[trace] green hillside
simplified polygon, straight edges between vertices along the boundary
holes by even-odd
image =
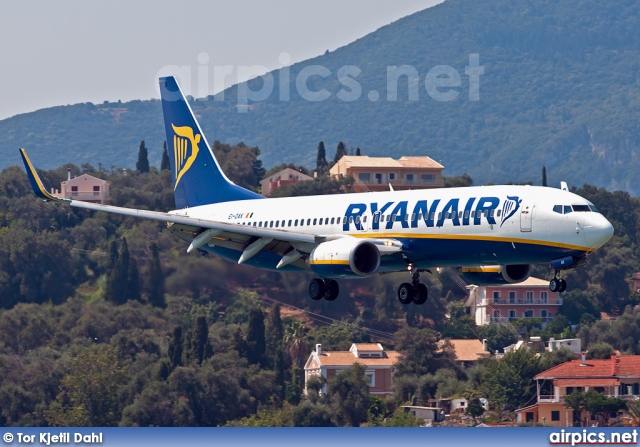
[[[469,173],[477,183],[539,180],[542,165],[546,165],[550,186],[564,179],[573,185],[591,184],[640,194],[640,178],[637,174],[640,155],[640,4],[632,0],[594,1],[487,1],[451,0],[400,20],[333,52],[288,68],[290,101],[281,101],[279,73],[274,71],[275,88],[266,101],[251,103],[248,108],[238,106],[238,87],[227,89],[223,101],[198,101],[193,106],[209,139],[232,143],[240,141],[260,147],[265,168],[283,162],[313,166],[317,142],[324,139],[330,154],[340,140],[368,155],[428,155],[444,164],[448,176]],[[150,161],[158,166],[164,137],[159,101],[136,101],[128,103],[95,105],[85,104],[42,110],[0,121],[0,168],[19,162],[17,147],[26,146],[39,166],[50,169],[66,162],[134,166],[139,141],[144,138],[151,150]],[[462,75],[456,99],[444,102],[431,99],[425,88],[425,75],[436,65],[450,65]],[[400,77],[397,101],[387,101],[387,66],[411,65],[418,71],[418,100],[408,100],[407,77]],[[324,88],[332,94],[328,100],[313,102],[302,99],[295,88],[299,70],[314,64],[325,66],[332,73],[325,78],[311,77],[308,84],[315,92]],[[363,92],[356,101],[342,101],[335,95],[344,87],[338,80],[338,69],[351,64],[362,70],[356,79]],[[480,76],[479,101],[469,101],[469,77],[464,73],[471,54],[478,54],[485,73]],[[381,98],[370,102],[367,94],[374,89]],[[253,80],[248,87],[258,91],[263,81]]]

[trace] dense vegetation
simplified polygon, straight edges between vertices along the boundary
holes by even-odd
[[[425,403],[433,397],[467,396],[478,414],[484,412],[475,399],[486,395],[493,411],[489,417],[495,420],[512,417],[513,410],[530,402],[535,391],[533,375],[572,356],[564,351],[537,357],[533,351],[517,351],[498,362],[492,359],[466,370],[457,365],[447,344],[440,350],[437,345],[442,338],[486,338],[493,351],[516,341],[514,334],[504,327],[476,327],[462,306],[463,293],[447,276],[427,275],[431,298],[425,306],[399,306],[394,293],[403,275],[390,275],[341,283],[341,297],[334,302],[308,300],[305,275],[271,273],[235,265],[207,256],[185,255],[185,245],[163,230],[161,224],[41,202],[32,195],[25,173],[13,166],[0,174],[0,425],[77,426],[150,425],[173,426],[243,425],[248,426],[416,425],[416,420],[399,408],[404,402]],[[587,266],[569,273],[571,287],[560,315],[544,328],[534,319],[522,323],[530,333],[546,337],[579,335],[595,357],[605,358],[615,349],[640,355],[640,311],[637,295],[629,290],[628,276],[639,268],[637,243],[640,235],[640,201],[624,192],[609,192],[587,185],[576,191],[592,200],[616,226],[616,236],[591,258]],[[316,342],[328,350],[347,350],[352,342],[377,341],[404,354],[395,372],[396,395],[384,401],[370,395],[358,365],[328,381],[328,395],[303,397],[301,368]],[[85,172],[111,181],[112,204],[158,210],[174,208],[170,172],[151,167],[149,172],[96,169],[89,165],[66,165],[52,171],[39,171],[47,186],[59,184],[69,167],[74,175]],[[222,164],[234,164],[229,154],[243,152],[242,168],[228,170],[233,181],[255,188],[260,170],[257,148],[227,146],[214,143]],[[348,188],[319,179],[312,182],[319,189]],[[470,176],[447,179],[448,185],[471,184]],[[623,314],[612,320],[600,320],[600,311]],[[314,380],[308,387],[316,391],[325,384]],[[288,305],[314,312],[293,311]],[[541,266],[538,275],[549,273]]]
[[[349,153],[359,146],[365,154],[394,156],[424,154],[442,162],[450,175],[470,174],[477,183],[519,181],[537,178],[539,166],[547,165],[550,186],[565,180],[574,185],[586,183],[640,194],[640,178],[637,173],[640,150],[640,83],[640,4],[633,0],[596,1],[523,1],[495,0],[488,2],[450,0],[400,20],[333,52],[289,67],[289,101],[279,101],[279,72],[273,72],[275,89],[266,101],[238,108],[238,86],[224,91],[224,100],[197,101],[192,104],[208,137],[235,145],[240,141],[261,147],[265,168],[284,162],[310,167],[314,162],[316,141],[323,140],[332,148],[342,139]],[[146,135],[152,164],[158,165],[164,134],[160,104],[158,100],[64,106],[17,116],[0,122],[0,169],[19,162],[17,147],[27,147],[41,166],[50,169],[68,161],[134,168],[139,135]],[[428,97],[424,81],[429,70],[438,65],[450,65],[462,76],[456,99],[445,103]],[[314,75],[307,82],[313,91],[326,88],[333,96],[322,102],[303,101],[296,89],[296,75],[304,68],[317,63],[332,71],[326,79]],[[398,79],[398,101],[387,101],[387,66],[411,66],[417,71],[418,101],[409,101],[407,75]],[[344,87],[338,80],[338,69],[351,64],[363,71],[355,78],[363,90],[358,100],[349,102],[335,96]],[[469,77],[464,73],[471,53],[478,54],[485,73],[480,76],[479,101],[469,101]],[[259,90],[263,82],[258,79],[247,84],[251,90]],[[381,95],[377,102],[369,101],[368,95],[373,89]]]

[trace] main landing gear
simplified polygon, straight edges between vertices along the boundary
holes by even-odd
[[[339,287],[337,281],[330,279],[325,279],[315,278],[310,282],[309,289],[309,294],[312,300],[319,300],[323,298],[328,301],[334,301],[338,297],[339,291]]]
[[[561,293],[565,291],[567,286],[567,284],[565,280],[557,277],[559,270],[555,268],[554,278],[550,281],[549,288],[552,292],[556,292]]]
[[[398,289],[398,299],[402,304],[406,305],[412,302],[418,305],[424,304],[428,298],[428,290],[426,286],[419,281],[419,270],[410,266],[410,271],[412,279],[412,283],[402,283]]]

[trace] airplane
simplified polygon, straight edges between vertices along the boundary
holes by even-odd
[[[563,181],[563,189],[513,185],[376,192],[267,199],[230,181],[220,167],[181,88],[173,76],[159,78],[163,111],[173,180],[176,209],[168,212],[158,212],[91,203],[54,197],[46,191],[24,149],[19,149],[33,189],[38,197],[80,208],[166,222],[170,232],[189,244],[187,252],[211,253],[234,262],[277,271],[313,272],[317,277],[311,280],[308,290],[311,299],[334,301],[340,292],[336,278],[360,278],[391,272],[408,272],[411,281],[399,285],[397,297],[402,304],[424,304],[428,298],[428,289],[420,280],[420,273],[436,269],[447,269],[476,284],[520,283],[530,277],[532,264],[548,263],[555,274],[549,285],[551,291],[563,292],[567,286],[566,281],[558,277],[560,271],[583,265],[588,255],[606,243],[613,234],[613,227],[591,202],[568,191]]]

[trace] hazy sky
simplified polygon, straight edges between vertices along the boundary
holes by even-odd
[[[290,0],[181,1],[155,0],[135,1],[113,0],[108,1],[68,0],[63,2],[27,1],[2,2],[0,22],[0,119],[46,107],[84,102],[124,101],[157,97],[156,78],[158,74],[167,74],[167,66],[191,66],[195,77],[199,66],[208,67],[210,93],[214,93],[214,66],[232,65],[235,69],[226,79],[227,85],[239,81],[237,67],[259,65],[270,70],[281,66],[280,53],[288,53],[293,64],[345,45],[393,21],[441,2],[442,0],[335,0],[312,1]]]

